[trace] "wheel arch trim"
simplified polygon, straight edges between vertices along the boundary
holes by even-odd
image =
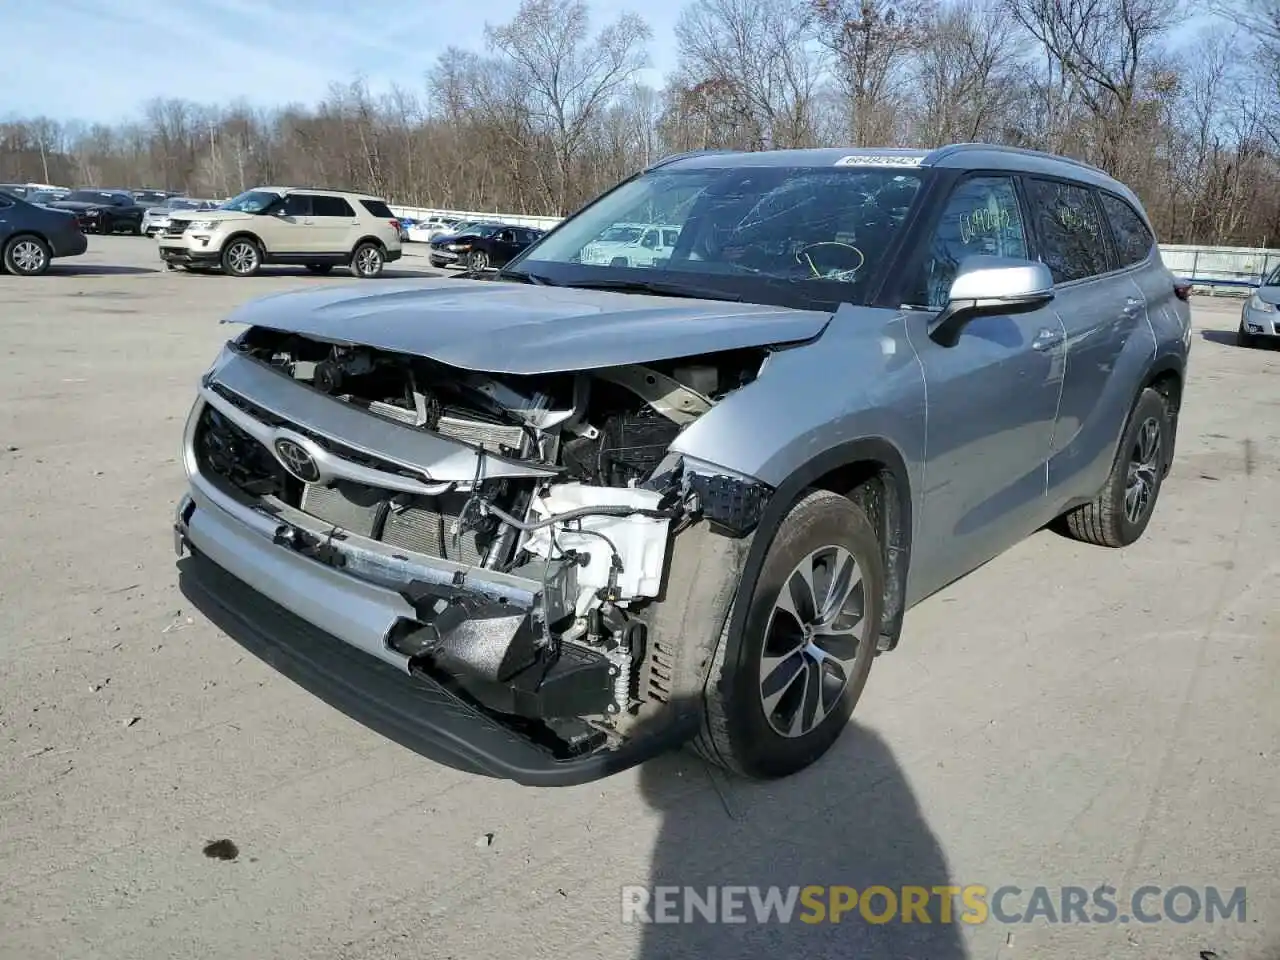
[[[893,485],[900,514],[897,520],[898,543],[884,542],[885,529],[876,530],[885,556],[886,583],[890,591],[880,629],[879,650],[890,650],[896,647],[904,616],[914,517],[909,475],[904,457],[889,440],[877,436],[869,436],[841,443],[818,454],[799,466],[774,488],[752,536],[752,541],[743,564],[726,634],[719,641],[730,645],[725,651],[724,662],[739,667],[742,642],[751,604],[743,601],[753,595],[768,551],[780,526],[792,507],[809,487],[840,470],[861,464],[878,465],[880,476]]]

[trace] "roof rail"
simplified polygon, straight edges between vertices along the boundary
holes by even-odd
[[[1038,158],[1066,163],[1109,177],[1111,176],[1107,171],[1095,165],[1079,159],[1063,155],[1050,153],[1043,151],[1000,144],[980,143],[958,143],[941,147],[929,154],[928,161],[935,162],[956,154],[981,151],[991,151]]]

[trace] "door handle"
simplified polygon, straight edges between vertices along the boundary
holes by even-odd
[[[1040,351],[1048,350],[1062,342],[1063,338],[1062,332],[1048,328],[1042,328],[1037,334],[1032,343],[1033,349]]]

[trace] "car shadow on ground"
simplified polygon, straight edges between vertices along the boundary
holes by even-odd
[[[1220,345],[1237,346],[1237,335],[1235,331],[1211,330],[1203,330],[1199,333],[1202,339]],[[1280,342],[1280,338],[1271,338],[1260,337],[1255,342],[1255,347],[1274,349]]]
[[[274,278],[303,278],[342,281],[356,281],[361,279],[345,269],[337,269],[325,274],[314,274],[304,268],[278,267],[268,267],[250,277],[236,278],[226,278],[241,280],[258,280]],[[424,268],[412,270],[402,270],[386,269],[374,280],[415,279],[433,279],[442,276],[441,272]],[[190,276],[223,278],[227,276],[219,269],[201,269],[193,271],[179,269],[171,272]]]
[[[646,922],[639,930],[639,960],[670,960],[674,957],[731,960],[755,956],[966,960],[958,919],[963,905],[957,900],[946,923],[934,888],[952,886],[947,861],[888,745],[875,732],[852,722],[829,753],[813,766],[788,779],[756,783],[731,776],[685,750],[659,756],[639,768],[640,797],[661,816],[647,876],[614,875],[618,923],[644,922],[646,914],[626,910],[640,888],[649,890],[649,920],[663,918],[655,887],[691,888],[707,903],[709,886],[718,899],[725,887],[755,887],[760,898],[776,887],[780,897],[810,885],[828,888],[809,903],[796,898],[790,920],[757,916],[749,889],[739,894],[737,922],[710,922],[697,910],[685,921],[683,904],[675,902],[676,922]],[[256,613],[226,598],[245,596],[243,585],[202,558],[189,555],[178,561],[179,587],[185,598],[228,637],[307,691],[362,725],[430,760],[473,773],[440,743],[424,739],[411,719],[421,700],[399,670],[337,642],[329,652],[347,662],[345,671],[316,671],[313,629],[266,601]],[[924,914],[901,923],[901,899],[904,886],[929,891]],[[848,912],[831,922],[832,887],[840,887]],[[398,678],[369,694],[374,674]],[[872,886],[883,889],[865,902],[870,921],[862,911],[863,893]],[[673,711],[687,711],[689,704],[672,703]],[[883,890],[895,897],[892,912]],[[271,638],[259,626],[270,622]],[[811,903],[825,905],[820,916]]]
[[[690,923],[676,910],[681,922],[645,924],[637,957],[643,960],[665,960],[677,956],[730,960],[756,956],[960,960],[967,956],[957,921],[964,907],[957,898],[949,923],[942,922],[941,897],[930,894],[926,908],[927,922],[901,923],[901,893],[904,887],[932,888],[952,885],[946,859],[888,745],[875,733],[853,722],[827,756],[808,769],[788,779],[760,784],[732,778],[688,753],[665,756],[640,768],[641,791],[645,801],[663,817],[651,860],[650,893],[658,886],[692,887],[705,900],[708,887],[734,886],[779,888],[779,893],[815,885],[828,888],[812,902],[826,905],[824,916],[800,899],[789,922],[758,921],[749,891],[741,898],[746,922],[710,924],[695,910]],[[847,887],[857,892],[856,904],[836,922],[830,921],[831,887]],[[893,891],[899,911],[886,920],[888,902],[881,891],[867,901],[870,922],[861,911],[863,891],[878,886]],[[644,883],[646,878],[635,878],[622,883]]]
[[[49,266],[46,276],[110,276],[152,274],[161,272],[162,268],[104,264],[83,264],[65,263],[56,261]]]

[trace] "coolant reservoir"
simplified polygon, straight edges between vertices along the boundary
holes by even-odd
[[[620,600],[657,596],[660,591],[669,531],[669,520],[636,515],[621,517],[596,515],[557,524],[529,533],[524,548],[539,556],[553,558],[561,555],[551,547],[552,533],[559,551],[574,551],[589,558],[587,565],[578,569],[577,578],[580,589],[579,613],[595,591],[609,584],[612,549],[600,536],[577,532],[577,527],[606,536],[621,559],[622,571],[616,575]],[[653,491],[631,488],[602,487],[576,483],[554,485],[532,501],[528,516],[530,522],[584,507],[628,507],[657,510],[661,495]]]

